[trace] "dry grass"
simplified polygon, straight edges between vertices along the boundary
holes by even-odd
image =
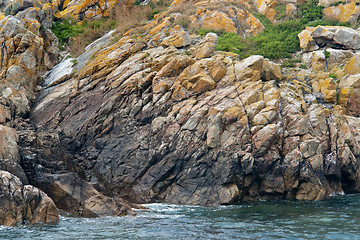
[[[119,35],[122,35],[131,28],[139,26],[146,21],[152,19],[155,14],[159,13],[168,9],[168,4],[167,0],[161,0],[156,2],[151,2],[146,5],[136,5],[130,6],[123,4],[118,5],[110,11],[109,17],[103,18],[101,20],[91,21],[87,21],[81,22],[79,28],[81,28],[81,34],[77,34],[69,39],[69,51],[73,56],[77,56],[81,54],[84,50],[87,45],[99,38],[112,29],[116,29]]]
[[[147,5],[143,6],[137,5],[132,6],[120,5],[113,10],[112,14],[112,18],[116,21],[117,25],[117,31],[121,34],[123,34],[131,28],[136,26],[147,20],[151,19],[153,16],[153,10],[151,6]]]

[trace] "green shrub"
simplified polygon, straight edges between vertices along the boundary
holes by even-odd
[[[264,32],[260,33],[257,37],[253,37],[254,42],[256,47],[255,52],[256,53],[272,59],[277,59],[283,57],[290,57],[290,54],[300,50],[299,38],[298,40],[297,36],[303,28],[301,25],[299,20],[289,20],[276,24],[272,24],[267,27]]]
[[[275,18],[278,20],[280,20],[286,17],[286,5],[282,4],[280,4],[274,7],[274,8],[276,12],[276,14]]]
[[[330,52],[325,50],[324,52],[323,50],[323,53],[325,57],[325,59],[328,59],[330,56]]]
[[[75,20],[69,19],[65,19],[65,20],[53,22],[52,27],[52,32],[58,37],[59,41],[60,48],[63,48],[65,44],[68,44],[69,39],[75,36],[83,33],[84,31],[83,27],[81,25],[77,25]]]
[[[307,69],[307,66],[303,64],[301,64],[300,63],[299,68],[303,69]]]
[[[318,1],[316,0],[310,0],[305,4],[301,6],[301,22],[302,24],[306,24],[310,22],[319,20],[323,19],[323,15],[322,11],[324,7],[322,6],[318,6]]]
[[[240,55],[240,57],[244,57],[246,56],[242,56],[244,52],[244,51],[247,47],[243,37],[240,36],[234,33],[222,33],[218,38],[218,43],[216,49],[216,50],[221,51],[231,52],[236,53]]]
[[[282,62],[281,67],[289,67],[287,68],[291,67],[295,67],[295,63],[298,63],[302,61],[299,59],[295,59],[291,58],[293,59],[286,59]]]
[[[337,6],[341,4],[346,4],[346,1],[336,1],[338,2],[331,3],[330,6]]]
[[[337,75],[333,73],[331,73],[330,72],[329,77],[335,79],[337,78]]]

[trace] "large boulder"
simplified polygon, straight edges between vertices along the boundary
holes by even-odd
[[[114,198],[103,195],[100,191],[105,188],[95,182],[94,178],[91,184],[85,180],[86,174],[82,167],[75,162],[75,157],[69,154],[64,148],[60,142],[58,134],[54,132],[38,132],[31,130],[32,126],[25,122],[18,121],[15,123],[19,133],[19,144],[22,166],[31,184],[46,192],[53,200],[58,208],[67,212],[75,216],[89,217],[108,216],[120,216],[129,214],[133,212],[130,205],[120,198]]]
[[[300,46],[303,51],[311,51],[315,50],[319,47],[329,46],[329,47],[345,49],[351,50],[355,50],[360,49],[360,32],[354,29],[346,27],[338,26],[319,26],[315,28],[307,28],[301,32],[298,36],[300,40]]]
[[[133,212],[130,205],[120,198],[116,198],[106,196],[97,191],[91,184],[81,179],[74,173],[69,172],[62,174],[44,174],[37,179],[37,185],[53,199],[57,207],[75,216],[88,217],[111,216],[122,216],[134,213]]]
[[[5,171],[0,171],[0,222],[1,225],[13,226],[16,224],[25,224],[29,223],[33,224],[38,223],[47,223],[51,224],[59,222],[59,213],[53,201],[42,191],[30,185],[23,185],[19,178]]]

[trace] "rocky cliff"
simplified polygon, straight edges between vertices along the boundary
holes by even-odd
[[[64,59],[54,67],[59,59],[56,37],[51,33],[51,19],[70,15],[81,20],[105,17],[117,1],[26,1],[13,1],[4,7],[6,15],[0,23],[2,46],[1,59],[0,109],[1,133],[0,137],[1,169],[12,172],[24,182],[38,187],[54,200],[57,207],[79,216],[124,215],[132,212],[133,203],[165,202],[169,203],[210,205],[233,204],[248,200],[273,199],[321,200],[334,194],[360,192],[359,103],[359,67],[360,32],[352,28],[340,26],[308,27],[298,35],[301,51],[292,56],[299,59],[294,68],[280,67],[281,60],[270,60],[256,54],[241,60],[238,54],[216,50],[219,40],[218,32],[224,31],[248,37],[259,35],[266,27],[251,11],[259,11],[273,22],[281,21],[276,16],[276,2],[257,2],[225,3],[199,1],[186,3],[179,1],[172,2],[168,10],[155,16],[153,20],[141,23],[122,34],[111,32],[87,47],[81,56]],[[298,7],[293,3],[287,3],[284,20],[295,16]],[[213,31],[202,37],[194,32],[197,27]],[[329,10],[324,7],[323,12],[325,17]],[[319,3],[326,7],[330,3]]]

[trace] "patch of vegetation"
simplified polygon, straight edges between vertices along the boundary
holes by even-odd
[[[328,59],[330,56],[330,52],[325,50],[324,52],[323,50],[323,53],[325,57],[325,59]]]
[[[67,47],[73,56],[77,56],[82,53],[87,45],[101,37],[107,32],[115,28],[119,34],[118,40],[130,28],[141,26],[142,22],[152,19],[155,14],[166,10],[169,5],[169,0],[161,0],[156,2],[151,1],[146,5],[142,5],[140,1],[135,2],[134,6],[128,6],[124,4],[120,4],[112,9],[108,17],[105,17],[99,20],[89,21],[80,21],[72,19],[55,19],[52,26],[52,30],[59,40],[59,46],[62,51]]]
[[[332,22],[325,19],[322,12],[323,8],[322,6],[318,6],[318,0],[311,0],[300,6],[299,16],[295,19],[286,20],[279,23],[273,23],[263,15],[259,13],[252,13],[265,26],[265,30],[257,36],[245,38],[232,33],[227,33],[220,31],[214,31],[218,36],[218,44],[216,50],[233,52],[239,54],[241,59],[254,54],[258,54],[271,59],[288,58],[294,53],[300,50],[300,44],[297,35],[307,26],[330,25],[336,25],[349,26],[349,24],[345,23]],[[286,17],[281,15],[286,13],[286,6],[280,4],[276,8],[280,18]],[[197,33],[203,36],[211,30],[199,29]],[[283,64],[285,67],[294,66],[294,62],[289,61]]]
[[[335,79],[337,78],[337,75],[333,73],[331,73],[330,72],[329,77]]]
[[[65,45],[69,43],[69,39],[84,32],[84,30],[81,26],[76,23],[78,22],[72,19],[65,19],[65,20],[53,22],[52,27],[52,32],[58,37],[59,43],[60,48],[64,48]]]
[[[276,6],[275,5],[274,9],[276,12],[276,14],[275,19],[278,20],[284,19],[286,16],[286,5],[282,4],[280,4]]]
[[[300,63],[299,68],[303,69],[307,69],[307,66],[303,64],[301,64]]]
[[[295,63],[299,63],[302,61],[299,59],[295,59],[291,58],[293,59],[286,59],[282,62],[281,67],[285,67],[290,68],[295,67]]]
[[[336,1],[338,2],[331,3],[330,6],[337,6],[341,4],[346,4],[346,1]]]
[[[323,19],[323,15],[322,11],[324,8],[323,6],[319,6],[317,0],[309,0],[311,1],[307,1],[306,4],[302,5],[301,8],[301,22],[302,24],[306,24],[310,22],[315,21],[321,20]]]
[[[283,57],[290,57],[291,53],[294,53],[300,50],[300,44],[297,35],[301,32],[303,28],[300,23],[298,19],[294,20],[290,20],[282,22],[278,24],[272,24],[267,26],[264,32],[255,37],[252,38],[255,43],[255,53],[259,54],[271,59],[277,59]]]
[[[240,36],[234,33],[222,33],[218,38],[218,43],[216,49],[216,50],[221,51],[231,52],[239,54],[241,58],[247,57],[246,52],[247,45],[246,42],[243,37]]]

